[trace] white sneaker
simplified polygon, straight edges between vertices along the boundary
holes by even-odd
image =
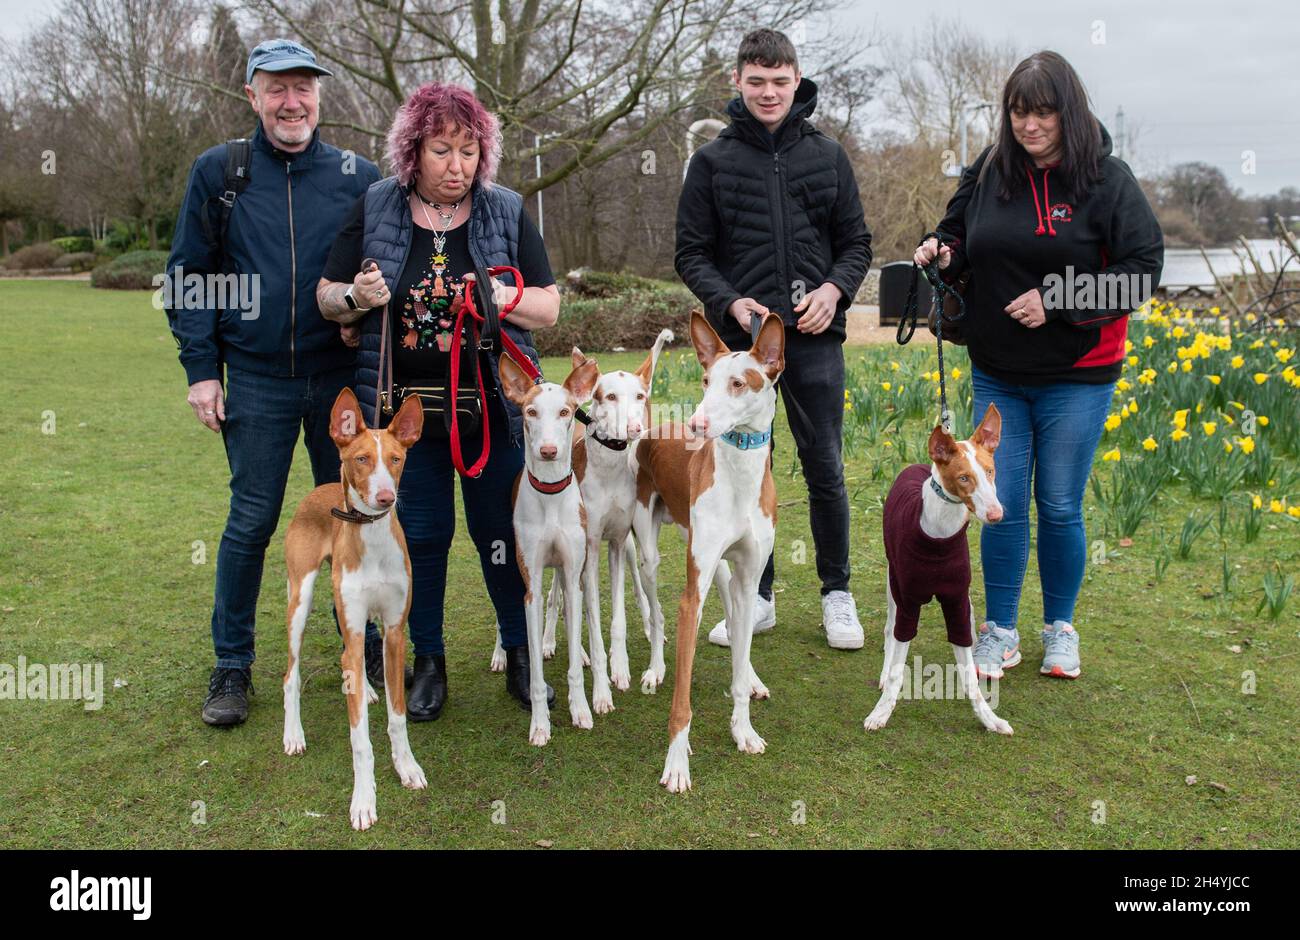
[[[769,600],[757,595],[755,599],[753,635],[771,630],[775,624],[775,611],[774,598]],[[724,647],[729,647],[729,640],[726,625],[726,619],[718,622],[708,635],[709,642]]]
[[[823,626],[826,632],[828,645],[833,649],[848,650],[862,649],[864,642],[864,631],[859,621],[854,600],[850,593],[836,590],[830,592],[822,597],[823,616]]]

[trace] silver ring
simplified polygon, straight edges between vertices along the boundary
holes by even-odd
[[[211,415],[215,414],[215,411],[209,410],[206,411],[204,411],[205,416],[206,415]]]

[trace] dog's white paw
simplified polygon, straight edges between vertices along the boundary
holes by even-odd
[[[377,814],[375,792],[373,782],[368,786],[364,786],[359,783],[354,787],[350,811],[351,824],[355,830],[363,831],[371,827],[377,820]]]
[[[739,751],[752,754],[762,754],[765,750],[765,741],[755,731],[749,721],[745,720],[741,722],[733,722],[731,732]]]
[[[606,685],[593,689],[592,702],[592,708],[596,714],[601,715],[607,714],[614,711],[615,709],[610,688]]]
[[[379,696],[368,679],[366,681],[366,696],[367,704],[373,705],[379,701]]]
[[[867,730],[878,730],[884,728],[892,714],[892,707],[884,707],[877,705],[864,721],[864,728]]]
[[[985,727],[989,730],[996,733],[1008,736],[1013,735],[1013,730],[1011,725],[1002,718],[992,715],[991,721],[985,721]]]
[[[614,687],[621,691],[627,691],[631,685],[630,668],[626,650],[613,650],[609,662],[610,678]]]
[[[529,743],[534,746],[541,747],[547,745],[551,736],[551,729],[549,718],[539,719],[535,716],[530,723],[529,738]]]
[[[500,643],[499,634],[490,660],[490,671],[496,673],[504,672],[507,664],[506,654]]]
[[[691,789],[692,785],[689,768],[690,747],[688,738],[689,726],[677,734],[670,744],[666,758],[664,770],[660,782],[670,793],[681,793]]]
[[[556,649],[556,641],[553,635],[549,639],[544,636],[542,643],[542,654],[544,659],[550,659],[554,656]]]
[[[766,686],[759,678],[751,665],[750,670],[750,693],[752,699],[763,700],[770,698],[770,691]]]
[[[591,709],[585,700],[580,701],[570,701],[570,710],[572,722],[575,727],[584,730],[591,730],[594,726],[594,722]]]
[[[303,753],[306,748],[305,735],[300,721],[296,728],[290,728],[286,726],[283,737],[283,742],[284,752],[288,755],[294,755]]]
[[[656,664],[658,665],[653,664],[644,672],[641,678],[641,690],[644,694],[651,695],[655,694],[659,686],[663,683],[665,675],[665,667],[663,663]]]
[[[411,754],[400,755],[394,754],[394,766],[404,787],[411,789],[423,789],[427,787],[427,780],[424,772]]]

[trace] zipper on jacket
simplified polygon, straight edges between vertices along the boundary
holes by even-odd
[[[781,181],[779,154],[773,143],[774,170],[776,189],[776,197],[773,201],[774,211],[774,225],[773,232],[776,240],[775,251],[777,266],[778,288],[782,293],[783,300],[791,309],[791,313],[793,317],[793,304],[789,303],[790,295],[788,273],[785,269],[784,190]]]
[[[296,376],[295,365],[296,304],[296,248],[294,230],[291,164],[286,162],[286,174],[291,263],[291,316],[290,357],[291,377]]]

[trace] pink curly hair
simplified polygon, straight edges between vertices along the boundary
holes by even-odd
[[[403,187],[410,186],[418,171],[420,146],[425,137],[435,135],[449,127],[460,128],[479,143],[480,155],[475,176],[476,181],[485,188],[491,187],[501,156],[501,132],[496,117],[483,106],[472,92],[458,85],[430,82],[418,88],[398,111],[387,135],[386,158]]]

